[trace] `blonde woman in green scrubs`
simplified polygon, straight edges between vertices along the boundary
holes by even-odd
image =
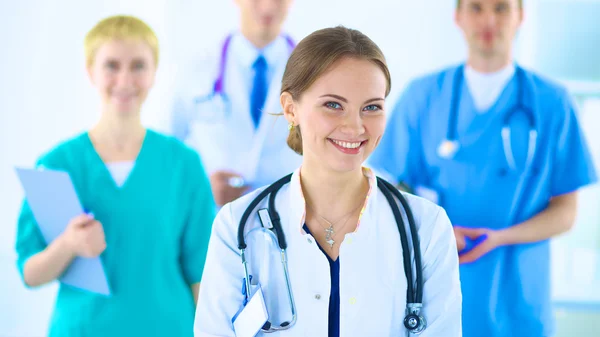
[[[128,16],[114,16],[101,21],[86,35],[85,48],[89,78],[101,96],[101,118],[92,129],[60,144],[41,157],[37,163],[47,168],[68,171],[82,204],[94,216],[82,215],[72,219],[61,236],[49,244],[45,242],[30,210],[25,201],[18,222],[16,246],[18,257],[17,264],[26,287],[36,287],[58,279],[75,257],[101,257],[112,293],[107,297],[60,284],[49,332],[51,337],[140,336],[192,336],[195,302],[203,270],[206,251],[215,209],[208,180],[197,154],[175,139],[144,128],[140,120],[140,109],[154,81],[158,58],[158,41],[152,29],[139,19]]]

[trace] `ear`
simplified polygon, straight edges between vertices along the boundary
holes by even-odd
[[[292,96],[289,92],[283,92],[280,97],[280,102],[283,109],[283,114],[287,121],[296,125],[298,124],[297,119],[296,112],[296,103]]]

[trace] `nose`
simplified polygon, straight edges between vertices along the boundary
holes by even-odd
[[[134,77],[135,77],[134,73],[130,70],[122,70],[119,74],[117,78],[117,83],[119,87],[127,87],[131,86],[134,82]]]
[[[497,14],[492,10],[487,10],[489,11],[485,11],[482,15],[482,22],[488,27],[493,27],[496,25],[497,21]]]
[[[341,131],[350,138],[353,139],[357,138],[365,133],[365,129],[362,117],[360,113],[357,114],[348,114],[345,118],[342,126]]]

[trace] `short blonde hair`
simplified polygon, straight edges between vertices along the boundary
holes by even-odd
[[[118,15],[106,18],[97,23],[87,34],[84,40],[84,46],[86,61],[86,65],[90,66],[94,61],[95,56],[98,49],[101,45],[109,41],[117,39],[138,39],[146,43],[150,48],[154,57],[155,65],[158,65],[159,48],[158,39],[153,30],[144,21],[132,16]]]

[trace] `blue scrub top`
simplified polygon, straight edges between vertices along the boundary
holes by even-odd
[[[339,284],[340,268],[339,257],[334,262],[318,243],[319,248],[327,258],[330,266],[331,282],[331,289],[329,307],[328,333],[328,337],[340,337],[340,297]],[[306,224],[302,227],[306,233],[312,235]]]
[[[453,159],[440,158],[436,150],[447,134],[454,75],[459,67],[453,67],[413,81],[402,95],[393,112],[381,142],[369,160],[369,165],[397,181],[404,181],[413,187],[422,186],[436,191],[453,224],[466,227],[500,229],[515,225],[531,218],[546,208],[552,197],[572,192],[597,180],[588,149],[577,119],[574,105],[563,88],[529,71],[525,71],[523,83],[514,77],[507,85],[494,106],[484,112],[477,112],[467,86],[463,81],[461,88],[457,132],[461,147]],[[554,330],[550,298],[550,267],[549,240],[541,242],[501,247],[489,253],[473,263],[461,265],[460,272],[463,296],[463,333],[465,337],[486,336],[549,336]],[[518,110],[510,120],[512,148],[518,170],[510,171],[503,151],[501,131],[508,108],[516,105],[518,90],[524,90],[524,104],[534,112],[538,135],[536,152],[531,166],[523,169],[527,153],[529,127],[527,115]]]

